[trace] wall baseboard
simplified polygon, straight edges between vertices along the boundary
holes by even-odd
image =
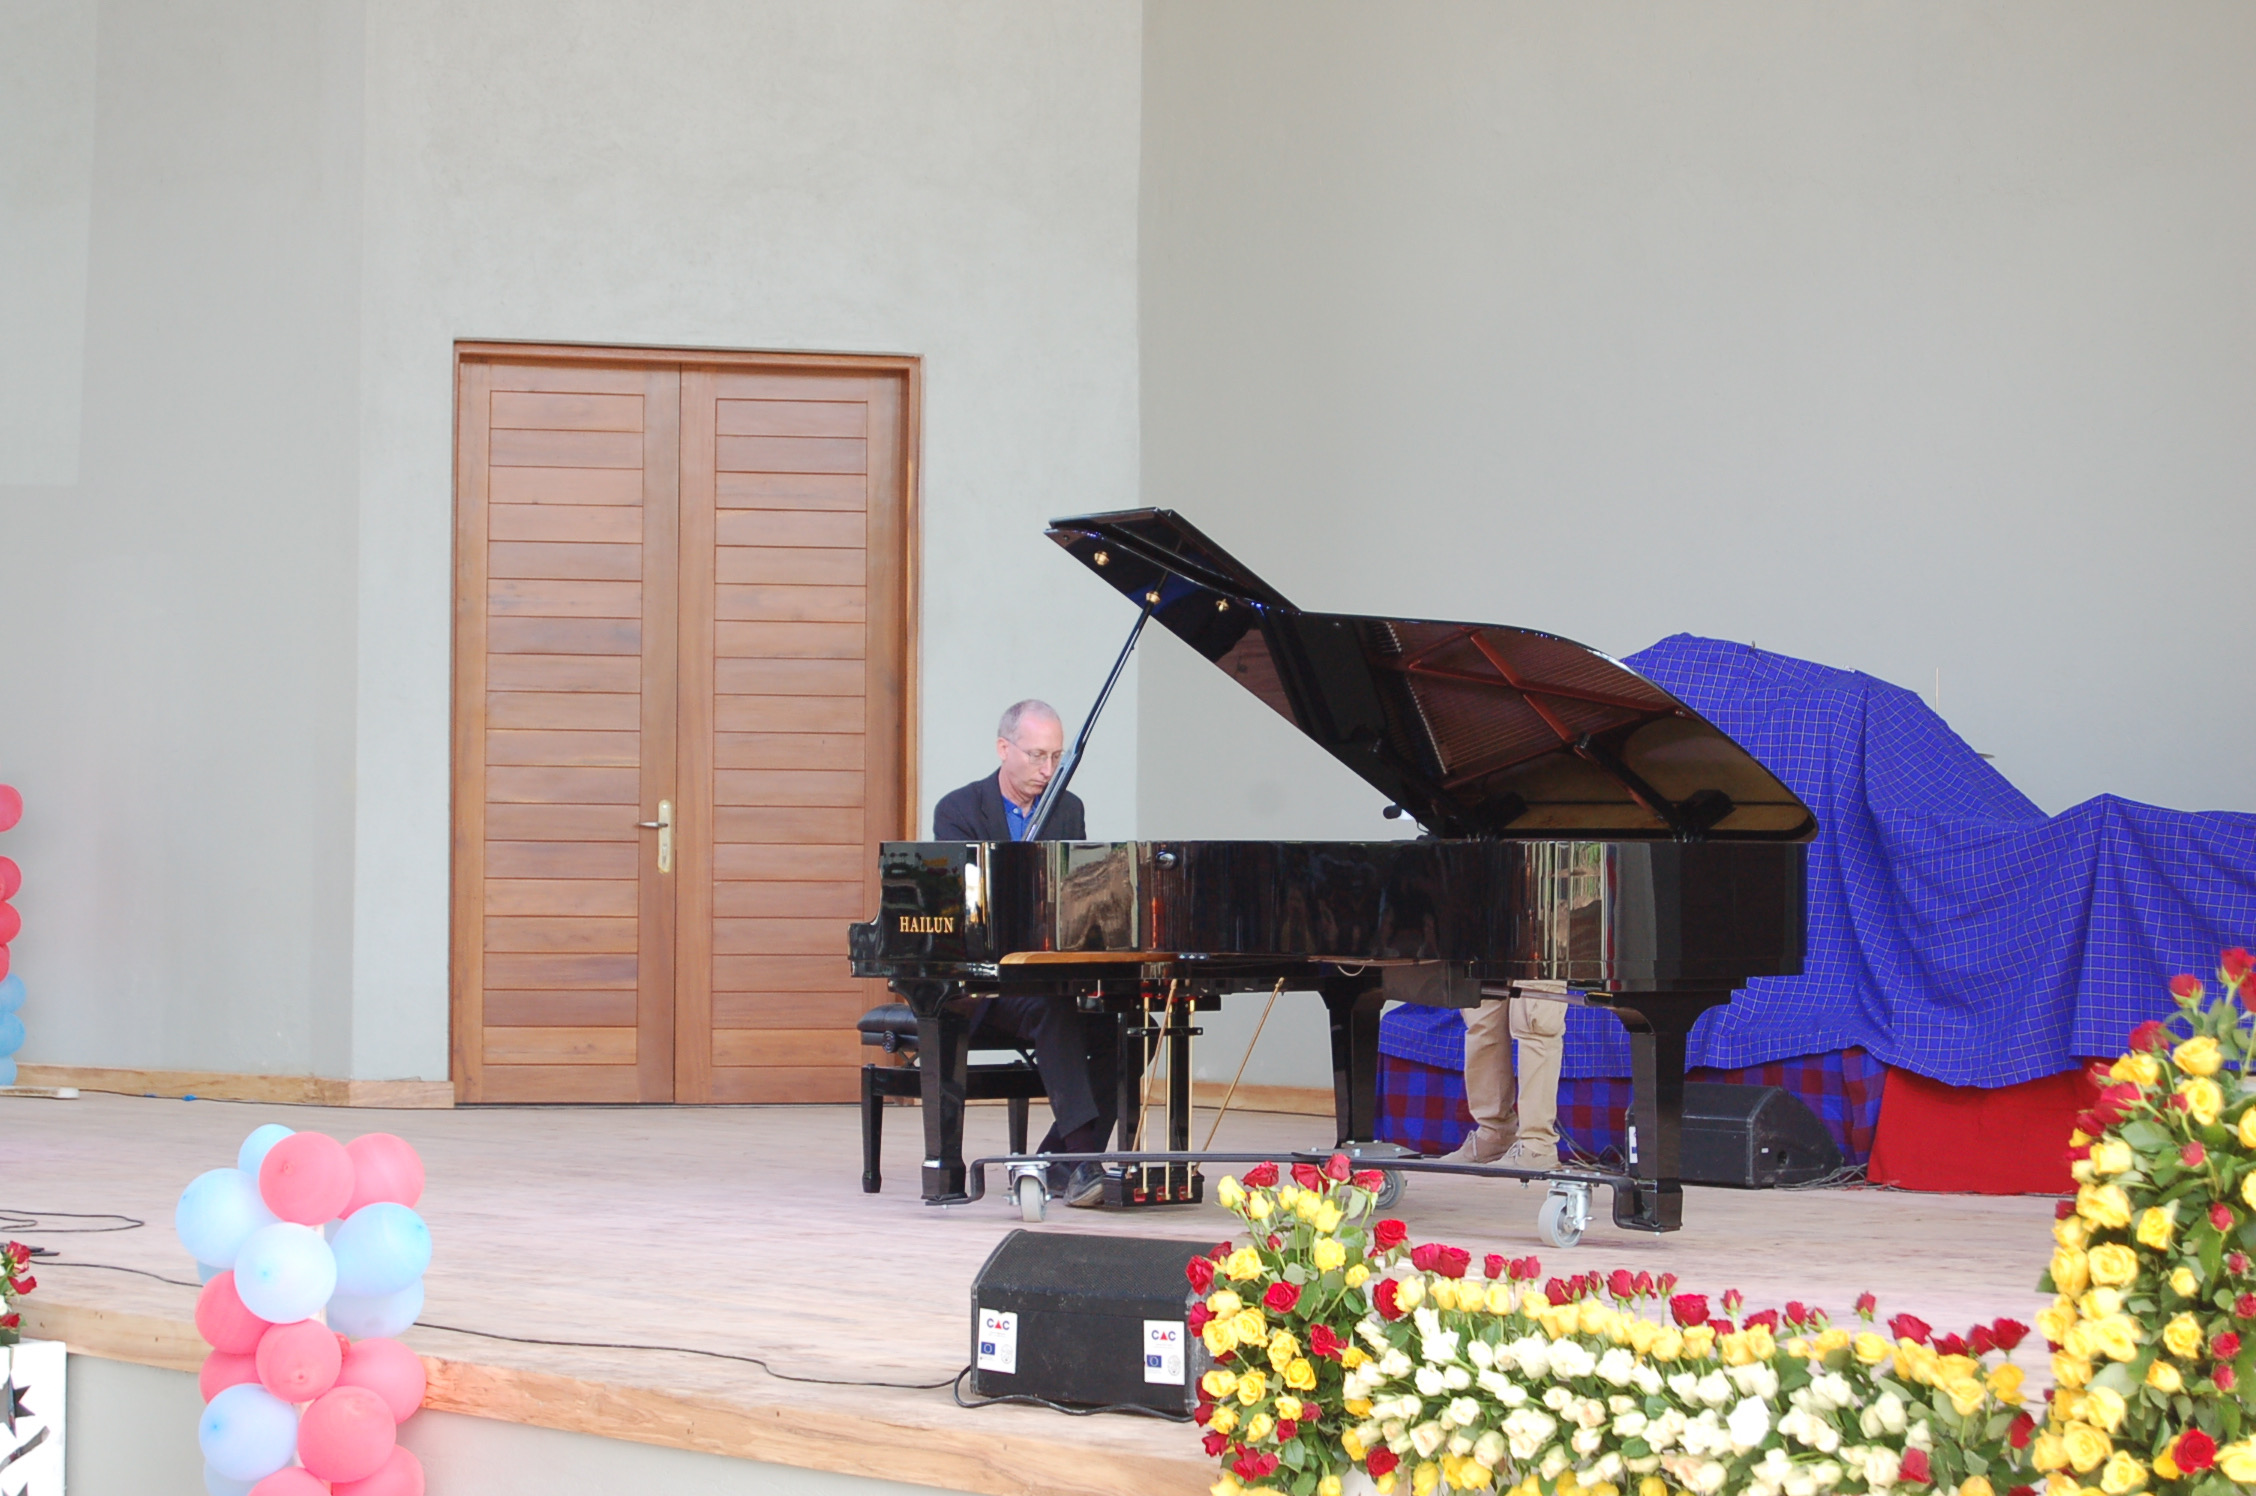
[[[80,1090],[169,1097],[197,1096],[218,1100],[251,1101],[299,1105],[401,1109],[450,1109],[456,1104],[453,1083],[416,1080],[353,1080],[311,1076],[283,1076],[194,1071],[23,1064],[18,1067],[18,1084],[29,1087],[74,1087]]]

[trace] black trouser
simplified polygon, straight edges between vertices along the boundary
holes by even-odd
[[[1036,1152],[1101,1152],[1117,1117],[1118,1061],[1114,1017],[1107,1012],[1083,1013],[1072,999],[1062,996],[1000,996],[989,1001],[970,1036],[974,1048],[999,1040],[1030,1046],[1053,1112],[1053,1123]]]

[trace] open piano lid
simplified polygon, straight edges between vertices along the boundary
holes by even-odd
[[[1156,592],[1152,616],[1438,836],[1477,836],[1805,841],[1817,834],[1815,816],[1789,789],[1726,734],[1654,684],[1596,650],[1549,634],[1506,626],[1305,613],[1171,510],[1144,509],[1056,520],[1049,536],[1140,608]]]

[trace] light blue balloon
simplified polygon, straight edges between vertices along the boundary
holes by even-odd
[[[0,1087],[8,1087],[16,1084],[17,1076],[17,1061],[11,1056],[0,1056]]]
[[[232,1167],[204,1172],[185,1188],[175,1211],[176,1233],[192,1257],[199,1262],[233,1264],[247,1239],[260,1228],[275,1223],[276,1217],[265,1207],[254,1178]]]
[[[20,974],[12,973],[0,981],[0,1013],[12,1013],[21,1008],[26,1000],[26,990]]]
[[[196,1264],[199,1284],[208,1283],[221,1272],[230,1270],[225,1267],[200,1262]]]
[[[294,1130],[277,1123],[267,1123],[259,1126],[251,1132],[239,1149],[237,1168],[255,1180],[258,1176],[264,1158],[269,1150],[282,1139],[292,1135]]]
[[[393,1294],[376,1297],[364,1297],[338,1293],[329,1299],[327,1318],[329,1327],[354,1339],[396,1337],[413,1325],[422,1310],[424,1299],[424,1282],[419,1278]]]
[[[245,1306],[260,1318],[276,1324],[291,1323],[312,1317],[329,1298],[336,1287],[336,1262],[330,1247],[317,1230],[291,1222],[277,1222],[252,1232],[234,1261],[234,1285]]]
[[[298,1424],[296,1410],[260,1385],[246,1382],[221,1390],[206,1407],[198,1426],[199,1444],[210,1469],[229,1480],[255,1482],[290,1463],[295,1454]]]
[[[431,1260],[433,1248],[428,1227],[414,1210],[396,1203],[382,1202],[363,1207],[345,1220],[334,1238],[338,1291],[358,1297],[373,1298],[395,1293],[423,1274]]]
[[[26,1029],[21,1019],[15,1012],[0,1012],[0,1056],[13,1056],[22,1046],[26,1038]]]
[[[222,1475],[207,1463],[204,1467],[204,1483],[208,1496],[247,1496],[257,1482],[250,1481],[236,1481]]]

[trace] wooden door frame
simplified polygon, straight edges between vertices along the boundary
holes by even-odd
[[[450,680],[449,893],[450,1077],[460,1102],[474,1102],[465,1091],[476,1064],[468,1049],[477,1025],[466,1022],[466,1006],[482,1005],[482,929],[466,928],[472,912],[463,892],[466,880],[482,868],[484,805],[464,806],[458,794],[484,753],[485,612],[483,560],[463,554],[463,508],[485,505],[486,424],[470,419],[468,371],[495,363],[636,366],[788,373],[836,371],[902,379],[901,463],[903,498],[901,745],[898,826],[877,829],[879,838],[914,839],[919,805],[921,673],[921,452],[922,360],[916,355],[767,351],[458,339],[454,345],[453,392],[455,402],[451,553],[453,583]],[[474,687],[480,699],[466,711],[466,692]]]

